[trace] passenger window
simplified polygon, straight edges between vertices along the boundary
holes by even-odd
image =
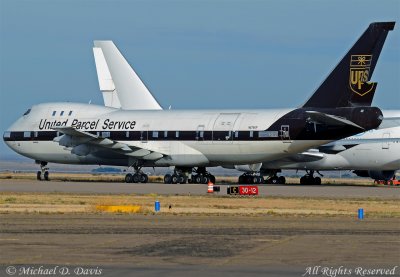
[[[235,136],[234,134],[235,138],[237,138],[239,137],[239,132],[237,131],[235,131]]]
[[[110,132],[102,132],[102,138],[109,138],[110,136]]]
[[[68,117],[69,116],[73,115],[72,114],[72,111],[69,111]]]
[[[64,112],[65,111],[61,111],[60,116],[63,116]]]
[[[253,138],[253,131],[250,131],[250,138]]]
[[[31,136],[31,132],[30,131],[26,131],[23,133],[25,139],[26,138],[30,138]]]
[[[167,138],[168,136],[168,131],[164,131],[164,138]]]
[[[52,114],[52,116],[55,116],[56,115],[56,111],[53,111]]]
[[[126,138],[129,138],[129,131],[126,131]]]
[[[37,138],[38,136],[38,132],[36,130],[34,133],[34,137]]]

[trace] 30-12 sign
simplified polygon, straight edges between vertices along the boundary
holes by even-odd
[[[227,193],[230,195],[258,195],[258,186],[232,186],[228,187]]]

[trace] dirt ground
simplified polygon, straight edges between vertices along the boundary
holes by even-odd
[[[218,266],[239,265],[245,262],[245,266],[289,266],[302,267],[318,265],[327,266],[341,265],[348,266],[393,266],[398,264],[400,259],[400,222],[398,218],[380,218],[359,220],[345,216],[326,217],[318,216],[287,216],[265,215],[258,216],[228,215],[212,216],[208,215],[126,214],[18,214],[0,214],[0,230],[1,264],[56,264],[119,265],[128,264],[138,266],[158,265],[163,266],[197,265]]]

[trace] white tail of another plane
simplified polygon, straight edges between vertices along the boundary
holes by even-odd
[[[100,89],[102,92],[105,106],[108,106],[116,108],[121,108],[125,110],[161,110],[162,108],[132,68],[128,63],[112,41],[94,41],[94,46],[93,50]]]

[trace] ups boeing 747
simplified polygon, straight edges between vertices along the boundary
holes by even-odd
[[[165,182],[185,183],[189,175],[192,181],[205,183],[209,180],[215,182],[215,177],[207,172],[206,167],[216,166],[253,164],[277,160],[340,139],[378,127],[382,120],[382,113],[379,108],[370,106],[378,83],[370,81],[388,32],[394,28],[394,22],[380,22],[371,24],[322,84],[302,106],[294,109],[248,110],[130,110],[76,103],[46,103],[33,106],[4,133],[3,139],[13,150],[36,161],[42,167],[38,174],[38,179],[48,179],[47,163],[96,164],[132,167],[135,172],[126,174],[126,182],[147,182],[147,177],[140,169],[145,166],[167,167],[174,166],[174,173],[165,175]],[[117,61],[106,61],[110,67],[125,66]]]

